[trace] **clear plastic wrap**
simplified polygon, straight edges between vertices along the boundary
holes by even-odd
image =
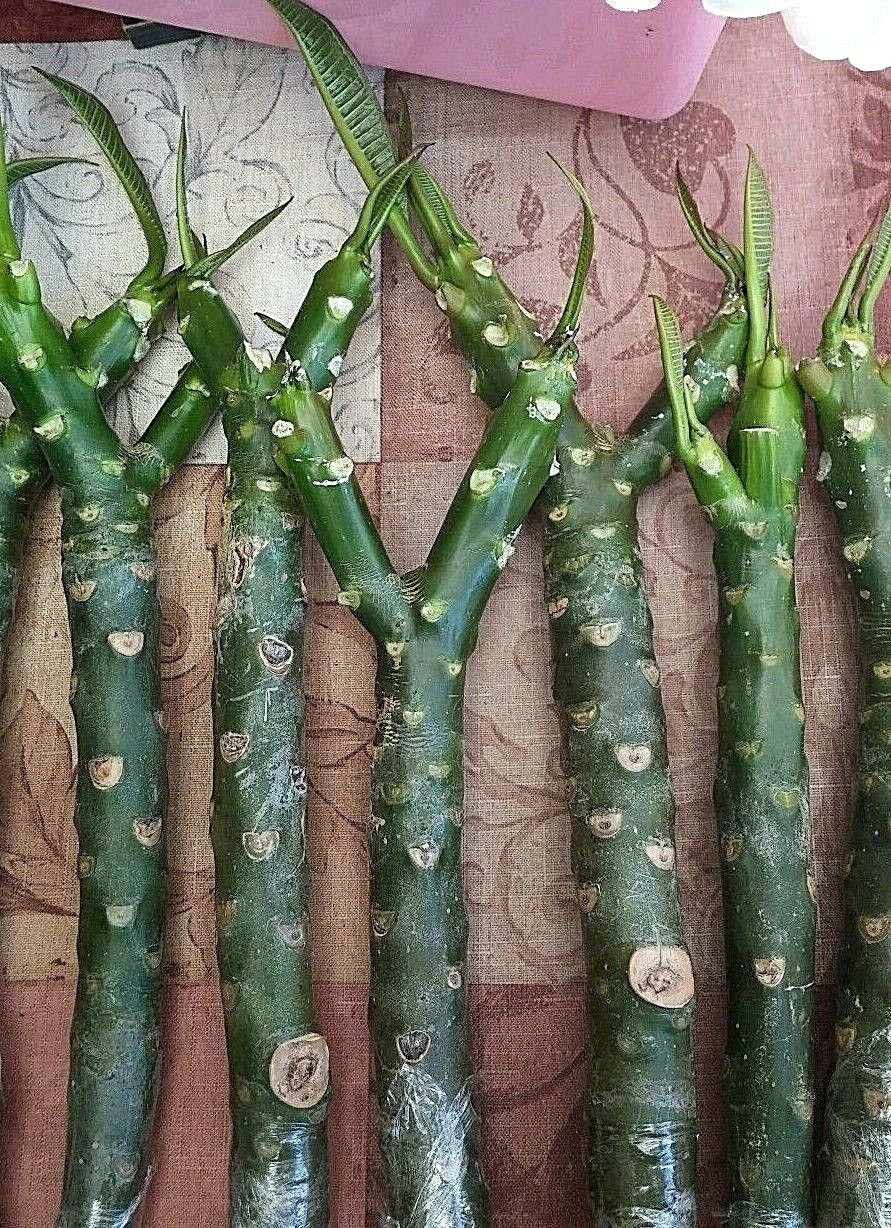
[[[753,1203],[738,1202],[729,1206],[725,1221],[729,1228],[736,1228],[743,1225],[747,1228],[811,1228],[811,1220],[803,1218],[800,1214],[766,1209]],[[837,1228],[846,1228],[840,1223]]]
[[[832,1228],[843,1222],[859,1228],[887,1228],[891,1223],[891,1066],[873,1065],[871,1072],[872,1096],[864,1090],[859,1080],[861,1102],[873,1104],[875,1113],[858,1108],[858,1112],[841,1112],[833,1094],[839,1095],[838,1087],[831,1086],[826,1117],[826,1148],[831,1169],[817,1217],[818,1228]],[[886,1052],[891,1046],[891,1036],[886,1030],[880,1034],[883,1043],[875,1047]],[[833,1078],[834,1084],[840,1082],[841,1062]]]
[[[235,1162],[231,1166],[230,1228],[324,1228],[327,1223],[327,1173],[324,1148],[324,1124],[294,1130],[276,1140],[280,1143],[280,1158],[253,1165]]]
[[[128,1207],[121,1210],[107,1210],[95,1201],[84,1219],[73,1220],[62,1210],[54,1228],[131,1228],[144,1198],[153,1174],[151,1165],[147,1170],[144,1182],[140,1190]]]
[[[621,1105],[595,1102],[591,1112],[592,1152],[596,1157],[594,1179],[595,1228],[697,1228],[695,1191],[689,1188],[684,1174],[692,1160],[694,1141],[688,1122],[684,1120],[638,1123],[637,1127],[622,1119]],[[618,1204],[615,1190],[604,1198],[596,1191],[597,1174],[613,1172],[619,1155],[625,1157],[625,1186],[631,1196],[636,1188],[638,1198],[622,1205]],[[647,1197],[662,1200],[665,1206],[640,1205]],[[632,1173],[635,1152],[646,1162]],[[600,1203],[607,1201],[611,1210],[601,1210]]]
[[[465,1200],[467,1159],[469,1152],[465,1138],[476,1128],[477,1118],[471,1101],[472,1081],[468,1079],[453,1099],[422,1069],[405,1063],[396,1071],[389,1084],[380,1111],[380,1140],[390,1188],[396,1190],[417,1184],[419,1168],[425,1175],[412,1209],[397,1220],[385,1212],[378,1218],[381,1228],[468,1228],[477,1222],[475,1213]]]

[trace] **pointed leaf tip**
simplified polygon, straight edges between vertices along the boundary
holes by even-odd
[[[573,334],[578,326],[587,279],[594,256],[595,242],[595,217],[590,198],[582,182],[549,151],[548,156],[561,172],[576,192],[582,207],[583,217],[582,230],[574,274],[561,317],[553,331],[551,341],[558,343],[561,339]]]
[[[859,313],[862,325],[871,331],[873,327],[874,311],[875,305],[891,273],[891,201],[890,199],[883,216],[876,230],[866,274],[866,286],[861,301]]]
[[[188,148],[188,133],[186,113],[184,108],[181,115],[180,130],[177,151],[175,177],[176,185],[176,212],[178,236],[183,265],[188,268],[195,265],[200,257],[198,244],[190,223],[185,172],[185,167]]]
[[[129,199],[143,234],[148,254],[147,264],[131,285],[141,282],[154,282],[162,276],[167,254],[166,233],[148,183],[126,144],[112,115],[99,98],[74,82],[39,68],[35,68],[36,72],[56,89],[93,137]]]
[[[292,197],[271,209],[245,229],[234,241],[225,248],[201,258],[185,271],[194,278],[210,278],[230,259],[240,251],[272,223],[294,201]]]

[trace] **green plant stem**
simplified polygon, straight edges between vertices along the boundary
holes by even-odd
[[[79,839],[80,909],[78,932],[79,979],[72,1026],[66,1170],[57,1228],[125,1228],[133,1222],[150,1172],[149,1147],[157,1091],[164,886],[163,822],[166,782],[159,676],[160,617],[150,519],[151,498],[209,422],[209,401],[192,383],[180,385],[152,424],[156,437],[129,454],[105,420],[99,392],[112,390],[145,354],[173,290],[163,272],[167,243],[146,183],[104,106],[76,86],[70,93],[134,204],[148,245],[149,261],[121,299],[93,321],[79,321],[71,344],[44,306],[34,264],[18,258],[19,246],[10,226],[3,242],[8,259],[0,263],[0,381],[11,395],[16,412],[3,437],[17,463],[13,469],[0,458],[0,471],[12,483],[0,505],[0,536],[8,541],[11,520],[19,553],[24,517],[46,474],[59,484],[62,507],[62,577],[68,605],[74,668],[70,694],[79,744],[75,823]],[[4,558],[2,602],[11,604],[21,553]],[[5,162],[0,128],[0,223],[8,217]]]
[[[886,477],[891,467],[891,372],[876,356],[871,317],[864,324],[840,313],[834,323],[828,318],[819,358],[800,367],[800,382],[815,400],[822,448],[818,477],[824,482],[839,530],[848,576],[856,597],[860,634],[859,652],[863,681],[857,790],[845,887],[845,939],[836,1030],[836,1058],[828,1090],[817,1219],[818,1228],[881,1228],[891,1221],[891,878],[891,828],[888,823],[891,762],[891,560],[888,545],[891,526]],[[885,279],[873,273],[863,298],[873,302]],[[847,307],[863,265],[848,288],[842,307]]]
[[[318,395],[329,398],[357,326],[373,300],[370,249],[391,206],[387,183],[365,203],[356,229],[338,253],[319,270],[274,362],[271,355],[247,345],[238,322],[209,282],[189,268],[178,282],[180,331],[220,409],[230,451],[220,575],[214,708],[216,739],[214,805],[211,832],[216,868],[218,946],[230,1070],[233,1131],[230,1220],[232,1228],[322,1228],[328,1219],[325,1125],[330,1098],[327,1043],[316,1031],[311,986],[307,836],[303,647],[306,607],[302,558],[303,516],[292,484],[285,482],[273,456],[273,398],[286,372],[306,380]],[[179,156],[178,221],[184,259],[196,259],[186,200],[183,138]],[[395,189],[410,171],[398,167],[392,179]]]
[[[248,356],[239,327],[209,286],[180,283],[182,334],[221,409],[229,448],[229,469],[219,583],[220,613],[216,640],[214,805],[211,832],[216,868],[218,948],[230,1069],[233,1133],[230,1216],[232,1228],[321,1228],[328,1219],[325,1126],[329,1101],[327,1045],[316,1029],[311,989],[303,661],[306,601],[303,583],[302,514],[298,500],[273,459],[271,399],[280,379],[279,369],[260,370]],[[317,276],[287,340],[289,358],[300,360],[317,390],[330,389],[358,322],[371,300],[370,271],[347,253],[328,263]],[[332,293],[355,303],[345,319],[335,320],[326,304]],[[266,357],[251,351],[262,367]]]
[[[8,388],[22,422],[36,435],[50,472],[63,494],[63,581],[68,602],[74,662],[73,710],[78,737],[78,778],[74,817],[80,843],[81,906],[78,936],[79,979],[72,1034],[67,1165],[59,1228],[103,1223],[130,1224],[147,1179],[160,1038],[160,980],[164,858],[161,825],[165,799],[164,740],[158,678],[159,613],[150,525],[150,495],[137,481],[119,441],[105,421],[93,381],[81,378],[77,359],[60,328],[42,308],[36,272],[30,264],[0,270],[0,381]],[[181,452],[189,441],[177,440]]]
[[[571,356],[564,352],[522,375],[495,418],[422,570],[398,578],[376,532],[323,400],[293,381],[277,398],[280,463],[296,484],[304,509],[341,586],[341,602],[353,610],[376,641],[378,717],[370,830],[372,962],[371,1022],[377,1069],[378,1127],[387,1175],[389,1213],[395,1222],[422,1228],[489,1224],[488,1202],[479,1164],[467,1043],[466,964],[467,920],[461,878],[461,829],[463,818],[463,694],[466,660],[474,647],[479,617],[499,573],[513,550],[512,541],[549,468],[562,409],[571,395]],[[529,413],[538,396],[546,399],[551,418]]]
[[[799,485],[805,450],[802,401],[786,351],[769,349],[759,365],[750,363],[741,402],[731,426],[728,459],[698,417],[698,402],[684,379],[679,327],[667,307],[657,301],[657,317],[672,400],[678,450],[715,532],[714,560],[720,595],[719,620],[720,667],[718,691],[719,751],[715,796],[722,850],[728,993],[727,1096],[730,1133],[730,1203],[727,1222],[735,1228],[807,1228],[812,1224],[811,1159],[814,1098],[812,1041],[815,909],[799,657],[799,621],[795,601],[793,566]]]
[[[81,379],[96,388],[103,402],[109,401],[146,354],[159,331],[160,322],[174,295],[172,280],[162,275],[163,259],[155,237],[155,256],[131,283],[124,295],[93,319],[81,318],[74,322],[70,341]],[[50,476],[37,442],[29,430],[23,428],[14,413],[0,429],[0,594],[0,665],[5,641],[12,618],[25,534],[35,500]],[[171,420],[203,413],[194,382],[182,378],[158,414],[144,441],[146,456],[152,470],[150,480],[160,473],[159,462],[172,470],[179,458],[173,437],[183,435],[178,429],[164,429]],[[81,159],[55,157],[27,159],[9,164],[5,173],[9,186],[29,177]],[[113,169],[137,186],[142,174],[131,172],[132,161],[124,150]],[[157,276],[150,275],[161,255]],[[152,216],[143,219],[154,229]],[[19,251],[16,240],[10,248]],[[97,101],[80,92],[87,100]],[[143,195],[148,198],[147,184]]]
[[[548,479],[536,505],[546,533],[545,574],[554,667],[554,692],[561,715],[563,758],[571,784],[572,858],[582,912],[592,1036],[590,1055],[590,1162],[594,1210],[618,1223],[670,1215],[678,1225],[694,1225],[696,1125],[691,1031],[692,973],[681,929],[674,849],[674,806],[670,788],[664,718],[638,539],[638,497],[669,470],[674,442],[668,397],[664,385],[656,391],[623,436],[583,418],[574,404],[568,405],[556,454],[560,470]],[[450,256],[450,281],[442,294],[456,343],[471,363],[478,392],[490,406],[498,405],[513,370],[537,345],[534,328],[496,273],[484,276],[474,264],[485,258],[469,252]],[[747,333],[746,304],[731,281],[717,315],[687,354],[686,370],[699,388],[701,413],[709,417],[734,395]]]
[[[592,1024],[590,1164],[595,1212],[607,1222],[643,1223],[668,1217],[678,1226],[695,1223],[695,1117],[690,1018],[692,1003],[666,1009],[650,988],[666,978],[690,988],[689,961],[681,932],[674,855],[674,811],[669,782],[665,726],[637,539],[638,496],[667,472],[674,443],[668,395],[663,384],[622,436],[585,420],[574,405],[567,406],[558,447],[560,470],[546,484],[537,505],[547,530],[546,579],[555,669],[554,691],[562,716],[564,761],[572,782],[572,853],[583,916]],[[533,358],[541,343],[537,325],[463,226],[439,186],[417,176],[410,187],[435,257],[418,275],[434,287],[458,348],[471,364],[471,385],[493,410],[509,392],[521,362]],[[337,32],[320,16],[294,0],[271,0],[297,39],[335,124],[366,183],[372,184],[393,165],[397,156],[375,97]],[[704,230],[696,214],[691,224],[713,260],[716,245],[729,282],[718,313],[687,356],[687,370],[700,389],[699,410],[705,420],[734,395],[748,334],[747,306],[737,283],[742,270],[723,242]],[[391,228],[417,270],[417,257],[404,213],[391,218]],[[598,814],[622,813],[621,825],[611,837],[598,834]],[[671,970],[650,959],[646,953],[670,948]],[[644,974],[633,987],[628,973],[633,965]]]

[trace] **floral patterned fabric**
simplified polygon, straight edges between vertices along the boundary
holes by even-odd
[[[190,148],[187,173],[192,215],[214,247],[222,247],[266,211],[292,199],[290,209],[220,273],[219,282],[255,345],[274,345],[276,338],[252,314],[260,305],[274,317],[290,321],[318,265],[331,257],[351,230],[365,190],[346,153],[331,137],[329,120],[301,60],[284,50],[209,36],[138,52],[122,41],[0,46],[0,95],[10,156],[66,153],[96,161],[96,145],[55,91],[32,70],[32,65],[74,79],[107,101],[149,180],[171,238],[171,264],[176,260],[174,170],[182,109],[187,110]],[[44,293],[67,327],[77,315],[98,313],[140,267],[145,255],[129,203],[108,168],[72,166],[29,179],[13,191],[13,217],[23,246],[41,269]],[[380,317],[377,305],[358,332],[338,384],[337,412],[344,439],[358,460],[374,460],[379,454],[379,373]],[[117,397],[112,416],[125,439],[142,431],[190,357],[176,331],[171,328],[153,349],[136,380]],[[226,458],[222,429],[216,425],[196,449],[195,460],[220,462]]]
[[[668,294],[690,333],[717,302],[717,275],[690,242],[671,194],[673,162],[679,158],[709,218],[737,234],[747,142],[756,147],[772,181],[778,219],[776,270],[785,339],[797,354],[814,350],[822,316],[850,253],[886,192],[891,163],[891,78],[807,60],[793,49],[776,20],[728,27],[692,103],[675,119],[652,125],[403,76],[419,139],[437,141],[426,157],[525,300],[544,318],[553,317],[566,287],[577,219],[571,193],[544,154],[550,149],[586,179],[599,213],[598,264],[591,276],[581,338],[584,410],[619,427],[630,420],[658,375],[649,293]],[[576,1228],[587,1223],[583,1169],[586,1036],[578,923],[568,864],[568,821],[551,700],[538,533],[528,529],[487,613],[468,687],[466,873],[472,928],[473,1039],[486,1160],[498,1228]],[[72,733],[67,706],[68,647],[57,570],[57,512],[48,497],[34,528],[0,720],[0,1028],[6,1104],[0,1139],[0,1222],[7,1228],[50,1228],[61,1183],[67,1038],[73,992],[76,885],[71,817]],[[164,622],[163,676],[171,729],[171,900],[167,950],[168,1039],[153,1179],[141,1228],[225,1228],[227,1187],[227,1091],[216,974],[209,845],[211,620],[223,472],[213,465],[180,474],[158,504]],[[376,1165],[368,1134],[367,897],[364,835],[373,720],[371,645],[337,598],[330,574],[313,546],[307,581],[313,600],[309,685],[312,861],[318,997],[337,1089],[331,1123],[333,1226],[374,1224]],[[716,599],[709,534],[683,475],[675,473],[642,502],[642,535],[664,684],[679,821],[678,846],[686,923],[698,977],[697,1055],[700,1088],[701,1226],[713,1228],[722,1199],[720,1073],[724,1021],[722,920],[711,777],[715,754]],[[360,468],[365,492],[401,568],[422,558],[481,431],[482,415],[436,310],[389,242],[383,253],[383,398],[379,455]],[[840,896],[852,775],[857,678],[853,663],[853,621],[829,510],[814,483],[812,454],[801,527],[798,572],[820,909],[820,1056],[825,1070],[840,938]],[[887,343],[891,322],[887,297],[878,326]]]

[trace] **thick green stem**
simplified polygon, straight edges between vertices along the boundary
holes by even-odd
[[[724,864],[724,891],[729,1007],[727,1099],[730,1129],[731,1199],[729,1224],[743,1228],[780,1224],[803,1228],[811,1223],[811,1161],[813,1104],[814,884],[810,868],[811,843],[798,646],[799,628],[793,581],[795,518],[790,508],[755,503],[742,515],[723,517],[716,523],[715,565],[720,592],[719,758],[715,794]]]
[[[537,503],[546,531],[545,575],[555,673],[553,690],[562,715],[564,763],[571,782],[572,859],[582,911],[593,1038],[590,1057],[590,1161],[593,1203],[597,1213],[617,1223],[642,1224],[665,1215],[677,1226],[695,1224],[695,1105],[691,1039],[692,973],[681,929],[674,855],[674,807],[670,789],[664,717],[638,543],[637,504],[640,493],[667,473],[675,440],[665,385],[657,390],[624,436],[584,419],[573,404],[568,407],[558,445],[559,472],[549,478]],[[478,263],[455,260],[442,294],[457,344],[473,366],[475,387],[491,407],[501,402],[513,371],[538,348],[533,325],[495,273]],[[697,406],[705,419],[734,395],[748,331],[745,303],[731,286],[720,311],[687,355],[687,372],[697,388]],[[448,287],[461,281],[460,294]]]
[[[801,381],[815,399],[823,451],[818,473],[830,497],[859,614],[861,667],[863,676],[858,789],[845,887],[845,943],[841,966],[841,990],[836,1028],[836,1060],[828,1090],[824,1152],[817,1216],[818,1228],[881,1228],[891,1221],[891,880],[891,827],[889,823],[891,760],[891,514],[888,504],[888,474],[891,469],[891,384],[881,373],[871,333],[856,328],[829,330],[818,361],[802,364]]]
[[[720,667],[718,693],[719,749],[715,796],[724,865],[723,880],[728,982],[727,1100],[730,1131],[730,1203],[727,1222],[735,1228],[808,1228],[812,1223],[811,1171],[814,1098],[812,1044],[815,908],[799,656],[799,628],[793,574],[799,486],[805,450],[802,401],[786,352],[771,349],[759,364],[750,362],[742,399],[731,426],[728,458],[697,419],[695,399],[684,376],[678,324],[669,309],[657,300],[656,311],[664,363],[683,461],[715,532],[715,566],[720,592]]]
[[[325,1128],[329,1100],[328,1049],[316,1028],[311,989],[303,657],[306,599],[303,585],[302,514],[291,485],[284,482],[272,456],[268,388],[254,387],[230,369],[223,419],[229,446],[229,470],[220,571],[220,616],[216,641],[214,810],[211,830],[216,870],[218,949],[230,1067],[233,1128],[230,1221],[234,1228],[322,1228],[328,1221]]]
[[[592,1200],[598,1213],[618,1223],[643,1224],[663,1216],[680,1225],[695,1224],[695,1102],[691,1043],[692,972],[681,929],[674,852],[674,808],[670,789],[664,719],[637,538],[637,501],[642,491],[668,472],[674,441],[670,402],[663,384],[622,436],[583,419],[573,405],[566,414],[558,448],[559,471],[548,480],[538,504],[547,532],[545,567],[555,669],[554,692],[562,713],[564,759],[571,782],[572,854],[583,919],[593,1037],[590,1082]],[[528,319],[488,264],[456,258],[440,298],[449,314],[457,344],[472,363],[478,392],[493,406],[504,394],[504,382],[535,344]],[[734,396],[747,335],[745,302],[731,283],[719,312],[686,355],[686,369],[704,420]]]
[[[306,609],[302,553],[303,514],[292,486],[284,480],[273,456],[273,398],[284,372],[266,353],[247,346],[237,321],[208,282],[187,272],[178,285],[181,333],[222,415],[230,455],[219,579],[219,618],[216,643],[214,804],[211,831],[216,871],[218,947],[230,1071],[233,1130],[230,1214],[231,1228],[322,1228],[328,1221],[326,1121],[330,1099],[327,1044],[316,1029],[311,983],[303,645]],[[371,300],[371,265],[347,246],[318,272],[282,347],[281,361],[328,397],[356,328]],[[188,230],[184,191],[181,187],[181,229]]]
[[[150,533],[149,496],[136,482],[122,446],[105,421],[93,379],[86,377],[59,327],[43,309],[36,272],[29,262],[4,266],[0,280],[0,379],[10,392],[23,425],[33,431],[63,498],[63,576],[69,607],[75,675],[72,703],[78,735],[78,775],[74,817],[80,840],[81,908],[78,936],[79,982],[72,1033],[67,1164],[59,1228],[132,1223],[150,1171],[148,1149],[156,1097],[160,1028],[160,976],[164,888],[161,829],[165,797],[164,746],[158,675],[160,614]]]
[[[461,834],[463,818],[463,662],[448,660],[436,628],[422,623],[400,647],[379,645],[376,687],[378,715],[370,831],[372,965],[371,1020],[378,1076],[378,1129],[387,1176],[391,1215],[396,1223],[429,1228],[440,1223],[461,1228],[489,1223],[486,1194],[480,1169],[477,1121],[471,1098],[473,1083],[467,1045],[466,955],[468,926],[461,871]]]
[[[160,1005],[165,861],[162,823],[165,810],[165,744],[157,666],[160,619],[148,512],[132,489],[111,500],[104,485],[94,491],[88,482],[65,501],[63,577],[68,603],[74,662],[73,710],[77,729],[79,763],[74,822],[79,836],[80,914],[78,933],[79,979],[71,1041],[67,1164],[58,1228],[131,1224],[150,1172],[149,1146],[156,1098],[161,1035]],[[82,508],[100,507],[99,528],[84,527]]]
[[[146,355],[158,321],[168,306],[173,291],[163,290],[137,300],[126,297],[113,304],[94,321],[84,321],[73,328],[70,342],[80,379],[95,388],[105,403],[131,374],[135,365]],[[24,542],[34,502],[50,475],[35,436],[21,424],[15,411],[0,431],[0,649],[0,658],[12,616]],[[196,418],[205,415],[199,434],[207,425],[205,398],[198,400],[194,380],[188,387],[184,376],[156,418],[158,423],[188,416],[190,432],[194,434]],[[142,444],[149,470],[148,486],[156,488],[182,458],[164,437],[156,447],[151,426]]]
[[[30,265],[27,273],[6,275],[0,300],[0,375],[25,423],[36,432],[53,475],[63,491],[63,578],[68,599],[76,684],[72,701],[78,733],[78,774],[75,820],[80,840],[81,906],[78,941],[80,972],[72,1036],[68,1156],[59,1228],[101,1223],[103,1215],[125,1225],[134,1214],[149,1171],[147,1149],[155,1100],[160,1031],[159,1011],[164,850],[159,836],[164,797],[163,745],[157,665],[160,620],[146,498],[128,482],[121,448],[105,423],[96,394],[77,374],[72,354],[58,328],[41,309],[36,275]]]
[[[377,689],[379,706],[370,829],[372,968],[370,1015],[377,1069],[378,1127],[387,1174],[388,1211],[394,1222],[415,1228],[482,1228],[490,1222],[487,1195],[480,1170],[467,1035],[466,972],[467,920],[461,876],[461,828],[463,820],[462,709],[466,660],[475,645],[478,621],[494,583],[512,551],[512,541],[548,472],[563,410],[571,395],[573,353],[542,352],[542,359],[520,376],[492,423],[422,570],[398,578],[367,512],[322,398],[293,382],[277,397],[279,462],[296,484],[307,516],[335,572],[345,602],[375,637],[378,653]]]

